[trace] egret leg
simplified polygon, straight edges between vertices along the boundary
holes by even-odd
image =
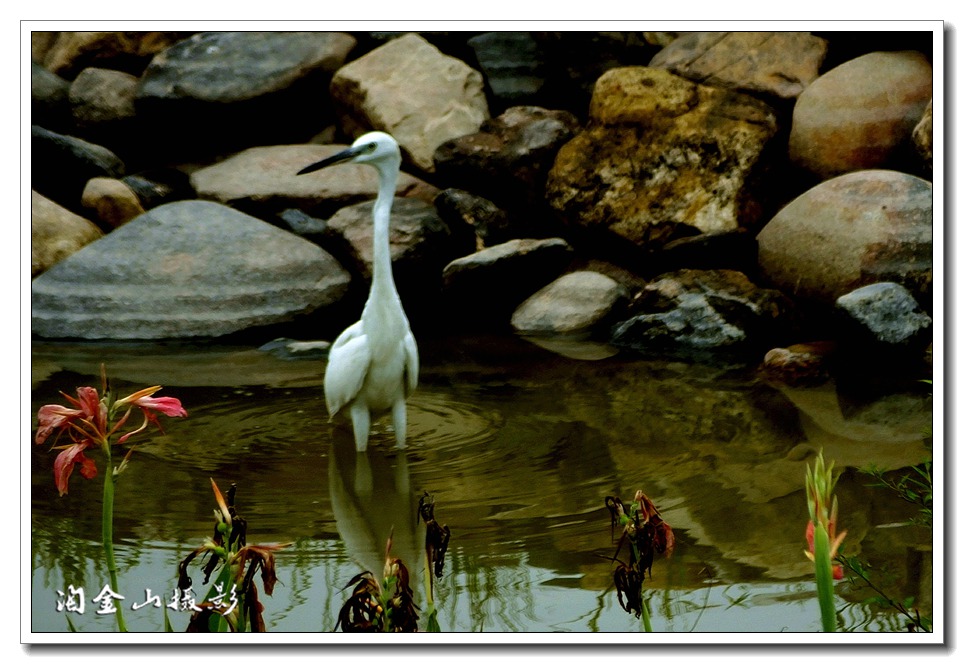
[[[373,474],[369,458],[367,454],[356,454],[355,465],[354,483],[353,488],[356,496],[360,498],[370,498],[373,493]]]
[[[406,430],[407,422],[406,403],[404,399],[399,399],[392,405],[392,418],[395,431],[396,445],[400,449],[406,447]]]
[[[357,401],[350,407],[350,413],[352,421],[356,447],[356,451],[360,453],[365,452],[367,448],[370,426],[370,414],[366,405]]]

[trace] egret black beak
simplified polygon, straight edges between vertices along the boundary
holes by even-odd
[[[361,150],[355,147],[351,147],[315,163],[307,166],[300,170],[297,174],[300,175],[317,171],[331,165],[347,161],[352,159],[359,154]]]

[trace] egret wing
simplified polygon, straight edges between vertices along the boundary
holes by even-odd
[[[414,337],[409,330],[405,336],[403,342],[405,353],[405,368],[406,394],[414,391],[417,386],[419,370],[419,359],[417,346]]]
[[[371,353],[367,337],[362,331],[360,321],[350,326],[340,334],[331,347],[324,379],[324,389],[329,416],[333,417],[339,410],[354,399],[362,388],[371,360]]]

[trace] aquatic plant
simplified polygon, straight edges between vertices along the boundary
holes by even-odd
[[[651,576],[652,566],[656,555],[671,555],[676,540],[671,527],[661,517],[654,504],[641,490],[637,490],[628,510],[619,497],[607,496],[605,502],[611,517],[611,526],[614,530],[618,526],[622,529],[616,552],[611,560],[617,564],[613,577],[619,603],[626,612],[633,613],[642,620],[645,631],[652,632],[648,609],[642,598],[642,586],[647,573]],[[617,559],[624,540],[630,542],[630,560],[628,564]]]
[[[258,599],[258,589],[253,580],[259,570],[264,593],[271,596],[277,579],[274,554],[288,544],[247,545],[247,521],[238,514],[235,504],[237,486],[232,484],[225,497],[212,478],[211,483],[217,504],[214,514],[216,522],[213,535],[199,547],[187,555],[178,565],[178,591],[181,601],[194,612],[187,628],[187,632],[264,632],[263,606]],[[196,603],[192,594],[193,583],[187,572],[188,566],[198,556],[209,556],[203,568],[204,584],[208,584],[211,576],[215,571],[219,572],[202,602]]]
[[[434,602],[434,579],[442,577],[445,555],[450,537],[450,530],[448,526],[438,524],[434,516],[434,500],[426,491],[420,499],[417,514],[417,520],[422,520],[426,525],[425,548],[425,579],[427,606],[425,617],[426,621],[426,632],[441,632],[437,617],[437,609]]]
[[[340,610],[335,629],[341,628],[345,632],[418,632],[419,608],[414,602],[414,594],[410,584],[410,574],[404,562],[391,554],[392,540],[391,534],[386,545],[385,560],[381,581],[370,571],[363,571],[356,575],[346,584],[345,589],[354,586],[351,594]],[[426,526],[425,549],[425,589],[427,605],[423,618],[426,632],[441,632],[434,597],[434,579],[442,577],[445,556],[450,536],[450,530],[447,525],[440,525],[434,518],[435,500],[426,492],[420,499],[417,511],[417,520],[424,521]]]
[[[340,610],[335,629],[341,628],[345,632],[418,632],[418,608],[415,604],[413,592],[410,586],[410,574],[403,561],[391,555],[392,539],[391,534],[387,542],[385,554],[386,558],[381,582],[369,571],[364,571],[354,576],[344,588],[354,586],[353,592]]]
[[[821,451],[817,456],[813,467],[807,466],[806,483],[807,504],[810,518],[806,528],[805,535],[808,546],[804,553],[815,565],[815,576],[823,631],[828,632],[836,631],[836,611],[834,605],[834,579],[839,580],[843,578],[842,566],[834,561],[840,545],[846,536],[846,530],[837,535],[838,506],[833,491],[838,478],[833,476],[833,461],[826,465]]]
[[[153,397],[162,387],[157,385],[140,390],[120,399],[115,399],[109,388],[104,364],[101,368],[102,387],[100,395],[96,388],[85,386],[77,388],[77,398],[61,393],[73,408],[58,404],[48,404],[38,408],[35,444],[42,444],[56,433],[53,449],[61,450],[54,461],[53,470],[55,484],[61,497],[67,495],[71,474],[77,465],[82,478],[93,479],[98,475],[97,463],[85,454],[98,448],[105,456],[104,487],[102,501],[102,545],[110,581],[102,592],[113,598],[120,598],[116,563],[113,545],[113,513],[115,486],[118,478],[128,466],[134,447],[130,447],[118,466],[113,467],[113,446],[126,444],[131,437],[144,431],[152,424],[162,431],[157,413],[172,417],[186,417],[187,413],[178,399],[171,397]],[[135,409],[141,413],[143,421],[137,428],[121,433]],[[115,603],[112,607],[119,631],[127,632],[126,625],[120,605]],[[65,435],[71,442],[61,445],[55,444]],[[117,434],[122,434],[115,440],[111,439]]]

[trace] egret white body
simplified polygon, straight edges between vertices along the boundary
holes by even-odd
[[[367,448],[372,417],[387,411],[391,412],[397,447],[405,447],[407,421],[406,398],[417,386],[419,363],[417,346],[394,282],[390,256],[389,231],[390,213],[401,163],[401,157],[397,141],[383,132],[372,132],[359,137],[350,148],[301,170],[299,174],[309,173],[336,163],[349,162],[368,164],[378,171],[379,185],[373,212],[373,256],[371,289],[359,321],[351,325],[338,336],[331,347],[324,379],[326,403],[330,418],[347,407],[353,426],[356,450],[363,453]]]

